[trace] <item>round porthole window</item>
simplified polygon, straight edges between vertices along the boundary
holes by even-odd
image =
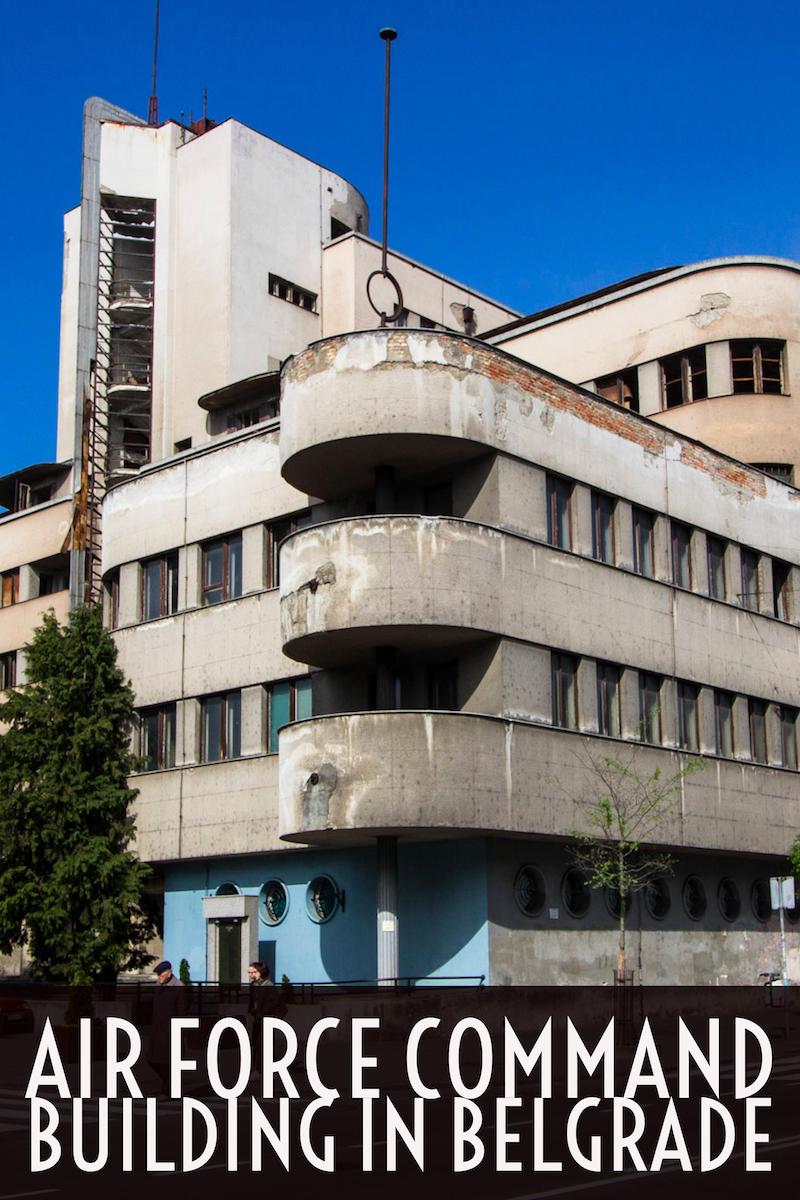
[[[268,881],[262,886],[259,896],[259,911],[262,920],[269,926],[276,926],[282,922],[288,909],[289,898],[287,888],[280,880],[274,879]]]
[[[731,922],[739,917],[741,909],[741,901],[738,887],[732,879],[726,877],[720,881],[717,895],[719,911],[726,921]]]
[[[615,887],[607,887],[605,890],[605,899],[608,910],[612,917],[616,920],[620,918],[621,903],[619,890]],[[625,898],[625,914],[627,915],[630,910],[632,898],[629,892]]]
[[[216,889],[215,896],[229,896],[241,894],[239,888],[235,883],[229,882],[224,882]]]
[[[333,917],[339,905],[339,891],[334,881],[326,875],[321,875],[316,877],[309,883],[306,894],[306,905],[308,914],[312,921],[319,923],[325,923]]]
[[[529,865],[523,867],[518,871],[514,884],[514,895],[517,905],[525,916],[532,917],[539,915],[544,907],[546,898],[546,887],[544,877],[538,868]]]
[[[769,880],[762,878],[754,881],[751,888],[751,904],[753,913],[757,920],[765,922],[769,919],[771,912],[771,901]]]
[[[682,893],[684,908],[687,915],[692,920],[699,921],[705,913],[707,905],[706,891],[702,882],[697,876],[688,876],[684,883]]]
[[[671,906],[671,898],[669,886],[666,879],[662,877],[657,877],[649,882],[645,889],[645,904],[648,912],[655,920],[664,920],[668,914]]]
[[[589,908],[591,899],[589,886],[583,873],[575,868],[571,868],[564,875],[561,886],[561,894],[564,907],[571,916],[579,918],[585,916]]]

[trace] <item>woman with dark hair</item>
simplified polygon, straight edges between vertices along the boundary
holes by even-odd
[[[248,968],[248,976],[250,980],[250,1000],[248,1010],[251,1021],[252,1060],[255,1071],[260,1074],[262,1065],[261,1056],[262,1019],[276,1014],[277,1001],[281,998],[277,995],[270,973],[269,965],[262,961],[253,961]]]

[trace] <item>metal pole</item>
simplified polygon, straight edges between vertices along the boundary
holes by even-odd
[[[151,93],[148,108],[148,124],[152,126],[158,126],[157,70],[158,40],[159,32],[160,0],[156,0],[155,17],[154,48],[152,82]]]
[[[390,102],[391,44],[397,37],[397,30],[387,27],[380,30],[379,36],[385,43],[385,81],[384,104],[384,158],[383,191],[382,238],[382,252],[381,269],[385,274],[387,270],[388,218],[389,160]]]

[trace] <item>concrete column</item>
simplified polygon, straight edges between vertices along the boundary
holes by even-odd
[[[200,575],[201,567],[201,547],[196,544],[186,546],[183,566],[184,568],[180,585],[184,592],[184,607],[189,608],[198,607],[200,603],[201,585]]]
[[[178,703],[177,719],[178,731],[177,729],[176,763],[195,763],[199,762],[200,744],[200,703],[194,699],[189,699]],[[181,747],[182,737],[182,758],[177,757]]]
[[[698,723],[699,745],[702,752],[712,754],[716,753],[716,732],[714,698],[713,689],[708,687],[699,688],[698,701]]]
[[[661,372],[658,360],[640,365],[638,369],[638,382],[640,413],[647,416],[652,415],[660,411],[662,407],[661,380]]]
[[[18,601],[20,603],[37,597],[39,592],[39,580],[38,573],[29,564],[24,564],[19,566]]]
[[[729,341],[706,344],[707,381],[709,397],[724,396],[732,395],[733,389]]]
[[[694,528],[691,541],[691,582],[693,592],[708,596],[709,590],[707,550],[707,541],[705,532]]]
[[[725,572],[726,599],[730,604],[741,605],[740,595],[741,591],[741,558],[739,546],[733,543],[728,543],[726,547],[724,564]]]
[[[619,500],[615,507],[615,538],[616,560],[618,566],[632,570],[633,566],[633,538],[631,505],[627,501]]]
[[[620,687],[620,699],[622,734],[626,739],[641,740],[641,718],[639,692],[639,672],[632,668],[626,668],[621,672]]]
[[[134,624],[141,620],[140,603],[141,579],[141,569],[138,562],[124,564],[120,569],[119,581],[119,613],[118,626],[123,627]]]
[[[241,712],[241,751],[242,755],[257,754],[264,750],[265,712],[265,691],[261,685],[242,689]]]
[[[660,691],[660,719],[662,744],[676,748],[678,744],[677,699],[677,684],[672,678],[665,678],[662,683]]]
[[[774,616],[773,578],[772,571],[772,560],[766,553],[759,556],[757,610],[762,614]]]
[[[262,590],[265,582],[265,566],[264,562],[265,542],[265,533],[263,525],[257,525],[244,528],[242,535],[242,585],[243,595]]]
[[[572,550],[589,558],[592,553],[592,524],[591,491],[588,487],[577,483],[573,489],[571,510],[572,528]]]
[[[578,729],[589,732],[598,732],[597,673],[596,661],[582,657],[579,661],[577,683],[578,707]]]
[[[780,717],[780,706],[776,704],[768,704],[766,711],[766,726],[767,758],[769,765],[784,766],[783,755],[782,735]]]
[[[397,838],[392,836],[377,837],[377,974],[379,979],[393,981],[398,977],[399,939],[397,904]],[[388,983],[382,986],[392,986]]]
[[[670,521],[665,517],[656,515],[653,534],[653,558],[654,578],[664,582],[672,582],[672,570],[670,537]]]
[[[748,700],[743,696],[735,696],[733,709],[734,757],[747,760],[751,758],[750,735]]]

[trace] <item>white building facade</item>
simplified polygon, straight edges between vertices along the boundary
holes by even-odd
[[[732,259],[656,274],[529,319],[399,255],[389,255],[404,301],[395,326],[380,330],[365,285],[380,261],[362,196],[346,181],[236,122],[152,128],[100,101],[86,104],[82,207],[67,215],[57,458],[76,462],[73,490],[94,524],[94,540],[72,536],[71,603],[98,584],[138,706],[137,847],[164,886],[164,953],[189,960],[194,978],[240,979],[254,957],[295,981],[480,978],[496,983],[609,983],[615,962],[617,897],[587,888],[568,851],[595,785],[591,761],[631,756],[637,772],[672,775],[699,759],[651,841],[675,855],[675,871],[632,900],[628,950],[644,983],[751,983],[778,964],[777,916],[769,911],[769,876],[781,873],[800,822],[797,742],[800,561],[792,399],[796,363],[798,264]],[[792,914],[787,917],[794,971],[800,948]],[[96,490],[80,493],[86,460]]]

